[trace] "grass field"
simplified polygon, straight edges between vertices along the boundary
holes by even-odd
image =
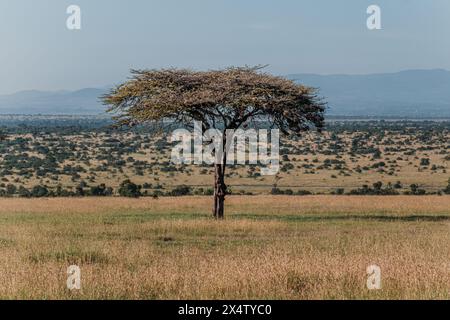
[[[450,299],[450,196],[403,196],[381,197],[319,196],[298,197],[292,196],[230,196],[226,202],[226,221],[213,221],[209,216],[212,198],[206,197],[143,199],[102,198],[34,199],[0,199],[0,298],[65,299],[308,299]],[[366,268],[372,264],[380,265],[382,273],[382,290],[368,290]],[[81,291],[70,291],[66,288],[67,266],[77,264],[81,269]]]

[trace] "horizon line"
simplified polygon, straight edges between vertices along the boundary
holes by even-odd
[[[315,73],[311,72],[301,73],[303,72],[276,75],[282,77],[290,77],[298,75],[329,76],[363,76],[386,75],[390,75],[403,73],[407,72],[428,71],[437,71],[450,72],[450,70],[443,68],[438,68],[422,69],[419,68],[415,69],[404,69],[397,71],[366,73]],[[98,86],[92,86],[82,87],[71,89],[25,89],[16,91],[9,93],[0,93],[0,97],[7,96],[12,96],[17,94],[30,92],[43,93],[71,93],[83,90],[90,89],[103,89],[107,90],[114,87],[114,85],[100,85]],[[290,79],[294,81],[297,79]]]

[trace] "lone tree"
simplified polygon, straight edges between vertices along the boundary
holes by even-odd
[[[227,189],[224,179],[227,153],[226,130],[246,127],[251,121],[262,119],[285,135],[293,134],[298,135],[305,131],[316,129],[320,131],[324,124],[325,105],[318,96],[316,89],[300,85],[290,80],[261,72],[261,67],[249,67],[239,68],[234,67],[225,69],[201,72],[184,69],[133,70],[131,79],[115,88],[108,94],[102,97],[103,102],[110,106],[108,111],[117,113],[115,120],[118,125],[134,125],[147,123],[156,124],[168,119],[179,125],[190,127],[193,121],[200,121],[203,125],[202,130],[217,129],[222,132],[223,159],[222,164],[215,164],[214,199],[213,216],[220,220],[224,215],[224,202]]]

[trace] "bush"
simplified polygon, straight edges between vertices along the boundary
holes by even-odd
[[[28,198],[31,197],[31,194],[29,190],[22,186],[20,186],[18,192],[19,196],[22,197]]]
[[[448,186],[442,191],[446,194],[450,194],[450,177],[448,181]]]
[[[299,190],[294,194],[299,195],[312,195],[312,193],[310,191],[306,190]]]
[[[271,189],[271,194],[274,195],[281,195],[285,193],[280,189],[276,187],[275,187]]]
[[[411,184],[410,187],[411,191],[407,191],[405,194],[420,195],[425,195],[426,193],[427,192],[423,189],[420,189],[418,185],[416,184]]]
[[[430,159],[426,158],[422,158],[420,161],[420,166],[429,166],[430,164]]]
[[[37,185],[32,188],[31,195],[33,197],[44,197],[48,196],[49,192],[47,188],[45,186]]]
[[[141,187],[135,184],[129,180],[125,180],[120,184],[119,189],[118,191],[120,196],[125,197],[137,198],[141,196],[141,190],[140,192]]]
[[[6,193],[9,195],[14,195],[17,191],[17,189],[15,185],[9,184],[6,187]]]
[[[373,188],[371,188],[367,185],[363,185],[363,187],[358,189],[351,190],[349,193],[351,195],[398,195],[399,193],[393,187],[392,189],[392,185],[388,185],[387,187],[383,188],[383,183],[381,182],[377,182],[373,184]]]
[[[170,195],[173,196],[183,196],[190,195],[192,190],[191,191],[191,187],[184,185],[180,185],[182,186],[178,186],[171,191]]]
[[[294,191],[290,189],[282,190],[276,187],[275,187],[271,189],[271,194],[274,195],[311,195],[312,193],[306,190],[298,190],[298,191],[294,193]]]
[[[85,196],[85,193],[83,188],[81,184],[78,186],[77,186],[75,190],[76,190],[75,193],[76,196],[81,197]]]
[[[90,188],[90,192],[89,192],[91,196],[111,196],[113,193],[113,189],[110,187],[106,187],[106,185],[105,184],[101,184],[97,186],[95,186]]]

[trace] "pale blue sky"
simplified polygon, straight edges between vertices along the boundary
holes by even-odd
[[[303,73],[367,73],[388,72],[409,69],[450,68],[450,0],[204,0],[0,0],[0,94],[30,89],[47,90],[72,89],[110,85],[126,79],[130,68],[188,67],[198,69],[208,69],[234,65],[270,64],[269,71],[276,74]],[[66,29],[66,8],[71,4],[78,4],[82,10],[82,31],[70,31]],[[366,9],[371,4],[378,4],[382,10],[382,31],[369,31],[366,27]]]

